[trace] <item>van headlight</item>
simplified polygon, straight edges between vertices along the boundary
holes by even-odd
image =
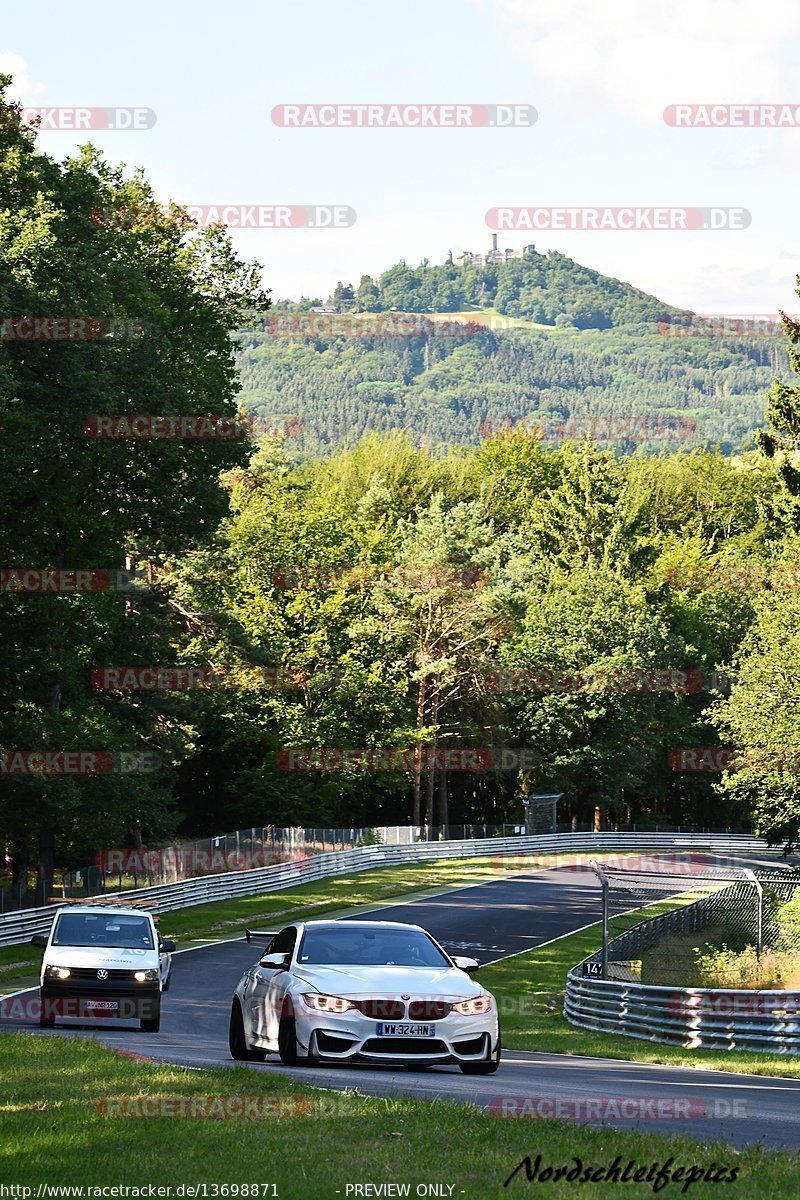
[[[475,997],[453,1004],[450,1010],[460,1015],[473,1016],[484,1015],[492,1010],[492,1000],[490,995],[486,994],[482,994]]]
[[[45,968],[45,978],[50,979],[65,980],[69,978],[71,974],[70,969],[58,966],[50,965]]]
[[[159,971],[155,969],[150,969],[146,970],[139,970],[133,973],[135,981],[142,983],[148,981],[156,981],[159,977]]]

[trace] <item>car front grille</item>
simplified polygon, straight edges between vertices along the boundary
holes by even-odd
[[[405,1056],[439,1054],[444,1055],[450,1054],[444,1041],[434,1038],[423,1038],[403,1037],[397,1038],[381,1037],[368,1039],[363,1045],[361,1052],[366,1054],[381,1055],[401,1055]]]
[[[418,1021],[427,1021],[443,1019],[450,1012],[451,1006],[448,1002],[436,1000],[424,1000],[422,1001],[412,1001],[408,1006],[408,1019]]]
[[[77,980],[90,980],[94,981],[98,980],[98,967],[85,968],[70,968],[70,978]],[[114,969],[108,968],[103,978],[109,981],[119,980],[134,981],[134,969]]]
[[[399,1020],[405,1018],[405,1004],[401,1001],[384,998],[368,998],[353,1001],[357,1009],[364,1015],[370,1018],[382,1020]]]

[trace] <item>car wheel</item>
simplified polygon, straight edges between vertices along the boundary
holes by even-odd
[[[290,1001],[285,1001],[279,1023],[278,1036],[278,1051],[282,1064],[290,1066],[308,1066],[316,1064],[318,1060],[314,1055],[301,1053],[297,1042],[296,1025]]]
[[[232,1058],[238,1061],[258,1061],[263,1062],[266,1058],[266,1051],[250,1049],[246,1044],[241,1006],[238,999],[233,999],[229,1027],[229,1049]]]
[[[491,1054],[491,1044],[489,1047],[489,1057],[483,1061],[464,1063],[459,1063],[460,1070],[465,1074],[470,1075],[486,1075],[495,1073],[500,1065],[501,1047],[499,1033],[497,1045],[494,1055]]]
[[[155,1033],[160,1031],[160,1007],[159,1010],[154,1017],[147,1019],[141,1019],[141,1030],[144,1032],[150,1032]]]
[[[171,969],[166,979],[162,984],[162,993],[169,991],[171,983]]]
[[[46,1016],[42,1013],[39,1018],[39,1026],[42,1028],[53,1028],[55,1025],[55,1018]]]

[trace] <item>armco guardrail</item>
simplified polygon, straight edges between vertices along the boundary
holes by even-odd
[[[678,1045],[685,1048],[740,1049],[773,1053],[800,1054],[800,991],[691,989],[639,984],[579,977],[577,968],[568,975],[565,1015],[572,1024],[597,1031],[621,1034],[645,1040]]]
[[[159,913],[235,897],[270,892],[340,874],[358,872],[381,866],[455,858],[572,853],[595,853],[599,850],[636,852],[703,851],[719,855],[755,853],[777,855],[764,842],[746,835],[659,834],[593,833],[589,834],[557,834],[474,840],[420,842],[412,845],[368,846],[352,850],[325,853],[287,863],[244,871],[204,876],[175,883],[114,893],[120,903],[139,900],[151,901]],[[0,918],[0,945],[24,944],[35,932],[48,932],[58,903],[14,912]],[[95,897],[107,901],[107,896]]]
[[[583,972],[585,963],[601,968],[601,952],[594,952],[569,972],[563,1013],[572,1024],[599,1032],[607,1032],[686,1048],[733,1049],[800,1055],[800,990],[703,988],[646,984],[619,977],[602,979]],[[609,943],[608,971],[613,971],[666,935],[705,928],[726,896],[734,896],[745,884],[735,883],[694,903],[637,924]],[[795,893],[797,882],[784,881],[779,875],[762,873],[758,880],[786,901]]]

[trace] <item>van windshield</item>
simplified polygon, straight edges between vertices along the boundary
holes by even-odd
[[[122,948],[145,948],[150,949],[154,947],[151,925],[147,918],[135,915],[123,915],[79,913],[66,913],[58,917],[52,940],[52,945],[88,947],[92,946]]]

